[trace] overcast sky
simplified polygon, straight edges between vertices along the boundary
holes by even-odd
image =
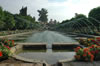
[[[73,17],[74,17],[75,13],[79,13],[80,15],[80,13],[84,14],[88,16],[89,11],[94,8],[100,6],[100,0],[0,0],[0,6],[4,7],[3,8],[3,9],[15,14],[15,13],[19,13],[19,11],[22,7],[23,6],[27,6],[28,8],[28,14],[32,15],[30,16],[35,16],[38,20],[38,14],[37,10],[40,10],[42,8],[46,8],[48,11],[48,18],[51,19],[55,19],[59,21],[66,20],[64,19],[69,19]]]

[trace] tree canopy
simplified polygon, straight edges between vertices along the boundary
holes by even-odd
[[[91,17],[100,21],[100,7],[96,7],[98,8],[93,8],[89,13],[88,17]]]
[[[19,14],[13,14],[7,11],[3,10],[2,6],[1,8],[0,6],[0,30],[9,30],[7,29],[11,30],[22,29],[35,29],[33,28],[37,29],[39,29],[37,28],[41,25],[37,22],[36,23],[35,17],[33,17],[29,15],[27,15],[27,7],[23,8],[22,6],[22,9],[21,9]]]
[[[41,22],[47,22],[48,20],[47,16],[49,15],[47,15],[48,11],[44,8],[40,9],[42,10],[38,10],[39,15],[39,19],[37,19]]]

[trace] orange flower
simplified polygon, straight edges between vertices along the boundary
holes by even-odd
[[[92,63],[94,59],[94,55],[91,55],[91,61]]]
[[[89,48],[84,48],[83,52],[84,50],[84,54],[85,53],[89,51]]]
[[[96,46],[94,45],[90,46],[93,48]]]
[[[87,54],[91,56],[92,55],[91,52],[87,52],[89,53]]]
[[[0,57],[3,56],[1,50],[0,52]]]
[[[80,47],[77,47],[77,49],[80,49]]]
[[[14,40],[12,40],[12,44],[14,45]]]
[[[79,47],[77,47],[76,49],[75,47],[75,52],[79,52],[77,51],[81,48]]]

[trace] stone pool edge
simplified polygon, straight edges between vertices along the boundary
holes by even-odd
[[[74,56],[73,58],[61,60],[58,61],[57,66],[63,66],[63,62],[64,63],[70,62],[75,60]]]
[[[10,49],[11,55],[10,56],[15,59],[25,62],[29,63],[33,63],[42,64],[44,66],[49,66],[47,62],[43,60],[39,60],[31,59],[27,59],[23,57],[16,55],[16,52],[21,51],[23,49],[23,45],[20,45],[16,44],[16,46],[15,46]]]
[[[27,48],[31,47],[32,49],[33,47],[30,46],[36,46],[37,48],[37,45],[39,49],[41,45],[41,47],[45,47],[40,49],[46,49],[46,45],[48,44],[44,43],[17,43],[16,46],[12,47],[10,51],[11,51],[12,55],[10,56],[20,61],[23,61],[27,63],[38,63],[45,64],[42,66],[48,66],[49,65],[46,61],[42,60],[28,59],[25,58],[17,55],[17,52],[21,52],[19,51],[23,50],[24,47]],[[74,61],[75,60],[73,56],[72,58],[68,59],[58,60],[57,65],[58,66],[62,66],[64,64],[62,63]],[[65,44],[64,43],[64,45],[65,45]],[[26,46],[27,46],[28,47],[26,47]]]

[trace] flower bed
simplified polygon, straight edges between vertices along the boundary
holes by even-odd
[[[87,47],[88,48],[81,48],[79,47],[75,48],[76,55],[75,56],[76,60],[83,61],[89,61],[100,60],[100,37],[96,37],[98,38],[88,38],[85,40],[81,39],[79,40],[80,44],[81,44]]]
[[[0,61],[4,59],[9,57],[11,53],[10,50],[10,48],[14,46],[14,41],[12,40],[5,39],[1,39],[0,42]]]
[[[76,55],[75,56],[76,60],[83,61],[91,61],[91,62],[95,60],[100,60],[100,46],[96,45],[92,45],[86,48],[81,48],[79,47],[75,48]]]
[[[79,39],[79,43],[87,47],[88,47],[92,45],[96,45],[100,46],[100,37],[96,37],[98,38],[88,38],[84,40],[85,39]]]

